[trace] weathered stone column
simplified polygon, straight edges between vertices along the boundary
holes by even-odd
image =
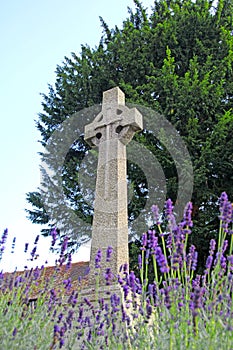
[[[142,130],[142,116],[135,108],[130,109],[125,106],[125,97],[123,92],[117,87],[103,93],[103,97],[102,110],[92,123],[88,124],[85,128],[85,140],[93,147],[97,146],[99,151],[95,197],[94,208],[94,214],[92,232],[92,239],[90,265],[89,284],[91,285],[95,283],[95,258],[99,248],[104,254],[109,246],[113,247],[113,252],[110,263],[106,264],[104,255],[102,259],[101,268],[103,272],[106,267],[111,267],[112,272],[116,276],[121,265],[128,262],[128,216],[127,207],[128,203],[127,198],[126,155],[126,145],[133,137],[136,131]]]

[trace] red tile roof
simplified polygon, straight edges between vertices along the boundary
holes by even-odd
[[[11,286],[16,286],[18,285],[26,287],[29,284],[29,289],[28,296],[29,300],[38,298],[38,294],[42,292],[49,292],[49,290],[54,289],[62,293],[68,294],[75,290],[80,288],[88,283],[88,279],[87,276],[89,268],[89,262],[78,262],[70,264],[72,265],[68,268],[66,265],[58,266],[51,266],[43,268],[37,268],[29,270],[20,271],[16,271],[12,273],[4,273],[2,279],[0,279],[0,289],[3,293],[11,288]],[[70,284],[68,288],[64,288],[66,284]]]

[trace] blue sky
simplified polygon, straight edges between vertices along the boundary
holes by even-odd
[[[11,270],[16,267],[21,268],[25,265],[30,265],[23,253],[25,242],[31,242],[31,246],[36,236],[40,231],[40,226],[31,224],[28,220],[24,209],[28,206],[25,200],[26,192],[35,191],[40,184],[40,174],[39,169],[40,159],[37,153],[41,150],[39,142],[40,136],[36,129],[34,121],[41,110],[41,93],[47,93],[47,85],[55,82],[55,73],[56,66],[62,64],[65,56],[69,57],[71,52],[79,53],[81,49],[81,44],[87,44],[94,48],[98,44],[102,31],[99,20],[101,15],[110,27],[117,25],[121,27],[122,22],[127,16],[127,6],[134,8],[133,0],[85,0],[42,0],[38,1],[24,0],[12,0],[1,3],[0,18],[1,45],[0,68],[0,101],[1,105],[0,144],[1,167],[0,178],[0,235],[6,227],[9,231],[8,245],[6,251],[9,252],[12,239],[16,236],[16,247],[15,254],[6,254],[0,265],[0,269]],[[51,262],[55,260],[54,256],[48,253],[48,239],[40,238],[38,250],[41,258],[35,263],[41,264],[47,259]],[[89,259],[88,248],[82,250],[77,259]],[[143,0],[144,6],[150,8],[153,4],[154,0]]]

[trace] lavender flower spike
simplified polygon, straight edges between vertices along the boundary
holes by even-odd
[[[151,210],[153,214],[155,223],[156,225],[160,225],[161,223],[159,219],[160,215],[159,214],[159,209],[157,205],[152,205]]]
[[[52,247],[55,245],[57,236],[57,232],[56,228],[53,228],[51,231],[52,241],[51,246],[52,244]]]
[[[172,199],[168,199],[166,202],[166,207],[165,205],[166,211],[166,215],[169,219],[170,215],[173,215],[173,204],[171,200]]]
[[[192,218],[191,220],[192,208],[192,202],[188,202],[185,208],[184,213],[184,222],[186,226],[192,227],[193,225]]]
[[[13,337],[15,337],[17,333],[17,328],[15,327],[12,333]]]
[[[224,205],[224,202],[225,204],[228,200],[228,197],[226,193],[227,192],[222,192],[222,193],[219,199],[220,211],[221,212]]]
[[[169,267],[167,263],[166,259],[162,252],[161,248],[158,246],[156,249],[155,253],[156,257],[156,259],[160,268],[160,270],[162,273],[166,273],[169,272]]]
[[[39,237],[41,236],[37,235],[35,240],[34,245],[37,245],[38,241],[39,241]]]
[[[168,221],[168,226],[170,230],[174,230],[177,227],[175,217],[173,213],[173,204],[170,198],[166,201],[165,210],[166,217]]]
[[[233,211],[231,202],[228,201],[224,201],[226,202],[223,202],[221,207],[220,208],[221,215],[219,217],[221,221],[222,221],[221,226],[224,230],[226,232],[228,232],[228,226],[232,219],[232,213]]]
[[[110,262],[111,260],[111,256],[113,252],[113,249],[110,245],[107,249],[106,254],[106,262]]]
[[[100,268],[101,267],[100,264],[102,256],[102,253],[100,249],[98,249],[95,259],[95,268]]]
[[[7,239],[8,233],[8,229],[5,229],[2,235],[1,239],[0,244],[5,244]]]
[[[138,256],[138,266],[141,271],[142,268],[142,258],[140,253]]]
[[[147,243],[147,233],[143,233],[142,239],[142,243],[143,247],[146,247]]]
[[[24,252],[26,253],[28,251],[29,243],[25,243],[25,247]]]

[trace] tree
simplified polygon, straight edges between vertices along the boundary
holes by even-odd
[[[108,25],[100,18],[104,33],[97,48],[91,49],[88,45],[82,46],[80,55],[72,53],[70,58],[66,57],[62,65],[57,67],[55,87],[49,86],[49,94],[43,94],[43,113],[39,114],[37,125],[42,137],[42,145],[46,147],[50,137],[69,116],[91,106],[101,104],[102,92],[118,85],[126,95],[127,101],[152,108],[165,116],[167,120],[173,124],[187,145],[192,160],[194,171],[194,189],[192,199],[194,207],[193,219],[195,228],[192,240],[203,251],[203,258],[207,251],[209,238],[217,234],[217,201],[221,191],[226,191],[231,199],[233,198],[233,146],[232,142],[233,120],[233,0],[220,0],[216,3],[210,0],[156,0],[150,17],[139,0],[135,0],[135,11],[129,9],[129,16],[123,23],[122,28],[109,29]],[[82,135],[71,146],[62,169],[63,189],[72,210],[77,214],[85,217],[86,222],[91,223],[92,217],[92,207],[87,205],[83,197],[77,180],[83,157],[89,149]],[[162,166],[167,181],[167,196],[176,202],[177,192],[177,174],[174,162],[162,142],[152,136],[147,129],[134,137],[149,149]],[[133,189],[133,196],[129,206],[129,221],[133,222],[145,204],[148,195],[146,178],[141,169],[128,161],[128,177]],[[28,210],[29,218],[34,223],[49,223],[51,227],[57,223],[50,221],[38,192],[27,193],[27,201],[33,205],[33,210]],[[49,230],[43,230],[44,235],[48,235]],[[82,233],[76,235],[82,238]]]

